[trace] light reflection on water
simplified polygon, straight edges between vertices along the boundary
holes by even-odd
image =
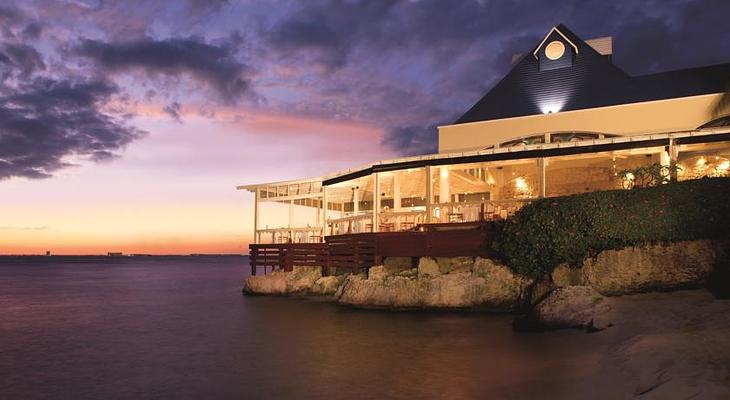
[[[319,301],[285,298],[240,296],[241,281],[248,270],[246,258],[223,258],[124,259],[76,260],[41,259],[33,261],[0,258],[0,398],[331,398],[520,398],[549,395],[557,397],[570,393],[573,383],[595,368],[600,348],[591,345],[590,335],[572,331],[531,334],[512,332],[510,316],[461,313],[395,312],[358,310]]]

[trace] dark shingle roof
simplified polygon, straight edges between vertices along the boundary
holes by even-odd
[[[511,71],[469,110],[457,120],[455,124],[541,114],[548,108],[557,108],[561,111],[566,111],[714,93],[724,92],[730,82],[730,63],[632,77],[611,62],[610,58],[599,53],[561,24],[556,28],[579,48],[570,67],[540,70],[540,61],[530,53],[515,64]],[[546,43],[560,38],[558,32],[552,32]]]

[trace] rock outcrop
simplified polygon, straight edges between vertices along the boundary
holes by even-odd
[[[587,260],[582,269],[577,273],[582,276],[582,283],[592,287],[603,295],[619,295],[658,290],[671,290],[690,287],[700,287],[704,284],[716,261],[722,254],[724,247],[722,242],[706,240],[699,240],[665,244],[660,244],[605,251],[601,252],[596,258]]]
[[[451,272],[443,273],[444,261],[440,266],[437,260],[426,258],[420,258],[418,268],[407,273],[389,274],[383,266],[371,267],[367,279],[364,275],[348,276],[337,296],[340,303],[363,307],[400,308],[471,308],[476,307],[499,311],[509,311],[515,309],[518,305],[524,290],[531,282],[527,279],[513,274],[506,266],[495,263],[491,260],[478,258],[467,265],[462,258],[458,263],[449,266],[458,265]]]
[[[243,288],[244,292],[250,294],[294,295],[321,294],[317,291],[331,290],[332,280],[320,281],[322,276],[320,267],[300,266],[294,266],[292,272],[286,272],[282,270],[277,270],[267,275],[258,275],[248,277]]]
[[[335,294],[344,281],[346,275],[339,275],[335,276],[328,276],[322,277],[316,280],[314,284],[311,288],[310,293],[316,295],[331,296]]]
[[[588,286],[569,286],[555,289],[552,293],[535,307],[535,317],[542,326],[552,328],[570,328],[603,329],[610,325],[607,315],[611,308],[605,297]]]

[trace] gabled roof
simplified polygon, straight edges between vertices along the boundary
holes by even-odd
[[[543,39],[539,45],[538,45],[533,52],[533,56],[538,59],[537,53],[543,46],[550,36],[554,33],[556,33],[562,37],[567,43],[571,45],[576,53],[580,52],[579,51],[578,47],[564,34],[557,27],[553,27]]]
[[[610,57],[601,54],[561,24],[551,30],[533,51],[535,56],[551,36],[560,39],[557,34],[576,48],[572,65],[559,69],[540,70],[540,57],[524,57],[516,63],[506,76],[454,123],[456,124],[540,114],[550,112],[576,110],[599,107],[723,92],[730,81],[730,63],[640,76],[632,77],[611,62]]]

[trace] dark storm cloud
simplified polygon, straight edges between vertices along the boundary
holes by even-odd
[[[730,31],[727,27],[727,15],[730,15],[730,2],[722,0],[718,1],[684,2],[675,5],[668,14],[658,17],[649,17],[643,16],[626,19],[615,24],[610,30],[614,37],[615,61],[629,72],[636,74],[669,70],[728,62],[730,53]]]
[[[385,134],[382,140],[382,144],[393,149],[397,149],[400,154],[405,155],[412,155],[429,154],[437,152],[436,124],[430,126],[399,126],[385,132]]]
[[[41,178],[50,177],[53,172],[71,165],[65,158],[75,156],[101,162],[112,157],[127,144],[143,135],[141,131],[127,125],[121,120],[102,111],[103,105],[119,92],[114,85],[104,81],[82,80],[77,81],[45,79],[38,78],[24,84],[0,97],[0,180],[12,177]]]
[[[152,75],[159,74],[173,75],[188,74],[215,90],[225,102],[233,103],[247,95],[254,95],[251,83],[251,68],[237,60],[234,47],[226,44],[216,45],[207,43],[200,39],[192,38],[176,38],[161,40],[146,38],[130,42],[118,43],[110,43],[94,40],[83,40],[76,49],[76,53],[94,60],[103,69],[112,72],[140,69]]]
[[[218,12],[226,6],[230,4],[230,0],[187,0],[186,5],[188,13],[193,16],[204,16]]]
[[[39,38],[41,35],[43,30],[43,26],[39,23],[35,22],[30,22],[32,23],[28,23],[22,31],[22,35],[24,39],[29,39],[31,40]]]
[[[30,46],[21,44],[6,44],[0,46],[0,72],[4,80],[14,73],[18,73],[21,76],[26,77],[35,72],[47,68],[40,53],[34,48]]]
[[[379,26],[379,20],[383,19],[396,2],[391,0],[386,0],[370,2],[342,2],[333,0],[319,3],[306,3],[302,8],[293,10],[288,18],[281,21],[264,33],[266,44],[283,55],[301,55],[303,51],[313,51],[317,53],[316,61],[330,68],[342,67],[346,62],[349,54],[353,47],[366,36],[371,36],[374,32],[371,28]]]

